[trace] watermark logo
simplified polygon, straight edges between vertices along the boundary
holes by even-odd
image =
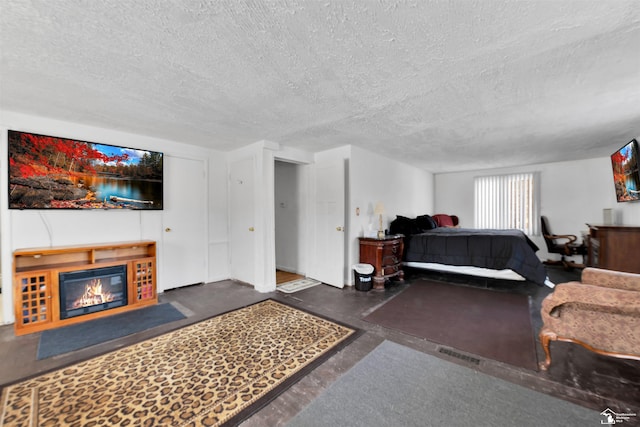
[[[635,413],[617,413],[608,408],[603,411],[599,414],[604,418],[600,420],[602,425],[613,425],[618,423],[622,423],[629,420],[633,417],[637,417]]]

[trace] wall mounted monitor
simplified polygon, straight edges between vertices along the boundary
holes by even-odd
[[[124,209],[163,210],[163,153],[132,148],[10,130],[8,134],[9,178],[9,209]]]
[[[611,155],[612,168],[617,202],[637,201],[640,200],[640,163],[639,148],[637,140],[633,139]]]

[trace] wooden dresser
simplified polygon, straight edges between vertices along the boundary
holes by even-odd
[[[404,281],[404,273],[402,269],[402,259],[404,247],[403,235],[391,235],[381,239],[375,238],[367,238],[363,237],[359,238],[360,263],[366,263],[374,266],[373,289],[384,289],[385,279],[396,278],[400,281]]]
[[[588,224],[589,228],[588,251],[588,265],[594,267],[612,270],[636,273],[640,273],[640,227],[628,226],[596,225],[592,225]]]

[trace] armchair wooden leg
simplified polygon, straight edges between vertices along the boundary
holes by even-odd
[[[557,335],[553,332],[543,327],[539,334],[539,338],[542,346],[545,353],[545,361],[540,364],[540,369],[546,371],[551,363],[550,346],[550,340],[557,340]]]

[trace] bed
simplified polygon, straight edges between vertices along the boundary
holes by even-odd
[[[438,227],[427,231],[405,235],[404,265],[415,268],[421,268],[511,280],[528,280],[539,285],[554,286],[547,278],[546,269],[535,253],[539,248],[526,234],[519,230],[470,229],[460,228]]]

